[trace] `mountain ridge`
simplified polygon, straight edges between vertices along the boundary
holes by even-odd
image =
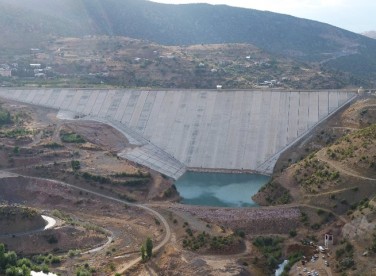
[[[143,0],[81,0],[77,1],[69,0],[63,1],[29,0],[0,0],[0,23],[4,23],[3,7],[11,6],[15,11],[20,10],[30,14],[29,24],[40,30],[41,35],[46,34],[53,36],[68,36],[99,35],[122,36],[152,41],[164,45],[182,45],[232,43],[248,43],[273,54],[293,58],[297,60],[309,62],[320,62],[332,68],[358,74],[376,74],[376,40],[324,23],[271,12],[240,8],[223,5],[195,4],[174,5],[157,3]],[[7,16],[18,22],[14,12],[8,12]],[[26,32],[20,32],[23,39]],[[18,36],[16,28],[14,36]],[[50,20],[51,24],[43,23]],[[39,20],[32,19],[33,15]],[[51,17],[56,19],[51,22]]]

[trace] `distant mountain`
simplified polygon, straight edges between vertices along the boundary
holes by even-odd
[[[369,31],[362,33],[362,35],[375,39],[376,39],[376,31]]]
[[[35,41],[39,36],[41,41],[51,35],[68,36],[79,36],[93,34],[124,36],[153,41],[165,45],[183,45],[225,43],[249,43],[271,53],[300,60],[324,63],[333,68],[354,73],[370,75],[376,73],[376,41],[367,37],[325,24],[313,21],[275,13],[218,5],[199,4],[173,5],[162,4],[141,0],[0,0],[0,34],[13,41],[21,40],[27,46],[27,38]]]

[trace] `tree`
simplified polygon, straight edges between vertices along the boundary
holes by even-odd
[[[146,246],[146,255],[149,260],[152,256],[153,243],[150,237],[148,237],[146,241],[145,248]]]
[[[146,253],[144,245],[142,245],[141,248],[141,255],[142,261],[145,261],[146,259]]]
[[[17,256],[15,252],[14,251],[10,251],[5,254],[5,258],[7,265],[14,266],[16,265],[17,260]]]
[[[0,272],[2,268],[3,269],[4,269],[6,264],[5,252],[5,248],[4,244],[0,243]]]
[[[74,172],[75,171],[76,171],[80,169],[80,162],[77,160],[72,160],[71,162],[71,166]]]

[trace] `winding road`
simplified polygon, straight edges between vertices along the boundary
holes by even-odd
[[[75,186],[62,181],[37,177],[18,175],[30,179],[46,181],[46,180],[56,184],[78,190],[87,193],[116,202],[142,209],[146,211],[156,217],[163,225],[165,229],[165,236],[163,240],[159,244],[153,248],[153,253],[156,252],[166,244],[167,244],[171,237],[171,230],[169,225],[166,219],[159,213],[153,209],[149,207],[142,204],[137,204],[133,203],[110,196],[101,194],[97,192],[87,189]],[[116,273],[123,273],[127,270],[141,261],[141,257],[139,257],[122,266]],[[10,176],[14,176],[17,174],[6,174],[4,175]]]

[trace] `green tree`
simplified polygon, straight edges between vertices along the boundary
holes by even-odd
[[[91,276],[92,274],[90,271],[85,268],[79,268],[76,272],[76,276]]]
[[[0,243],[0,270],[5,268],[6,263],[5,254],[5,248],[4,244]]]
[[[20,150],[18,146],[15,146],[13,150],[13,151],[15,154],[19,154],[20,152]]]
[[[145,261],[146,259],[146,251],[144,245],[142,245],[141,248],[141,255],[142,261]]]
[[[8,124],[11,123],[11,117],[9,112],[5,110],[0,107],[0,125]]]
[[[7,253],[6,252],[5,257],[7,265],[14,266],[16,265],[17,261],[17,256],[15,252],[13,251],[11,251]]]
[[[150,237],[148,237],[146,241],[145,248],[146,246],[146,255],[149,260],[152,256],[153,243]]]
[[[76,171],[80,169],[80,162],[77,160],[72,160],[71,162],[71,166],[74,171]]]

